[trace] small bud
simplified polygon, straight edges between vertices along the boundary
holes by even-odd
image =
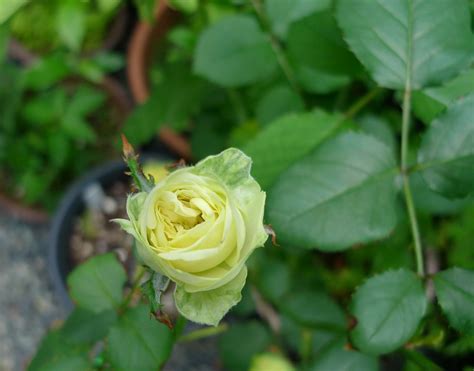
[[[132,158],[136,156],[133,146],[130,143],[124,134],[121,134],[122,145],[122,149],[124,157],[126,160]]]

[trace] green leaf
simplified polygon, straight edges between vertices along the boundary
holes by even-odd
[[[200,35],[194,57],[194,72],[220,85],[230,87],[242,86],[267,79],[277,68],[277,62],[268,39],[260,29],[257,22],[253,17],[241,15],[235,15],[226,17],[211,25]]]
[[[264,260],[259,266],[257,284],[262,294],[274,304],[281,304],[281,299],[289,290],[291,286],[291,273],[288,264],[271,256],[265,256]]]
[[[107,334],[110,328],[117,320],[117,315],[115,311],[111,310],[107,310],[97,313],[77,307],[74,310],[67,319],[62,328],[61,331],[64,337],[69,341],[76,344],[87,343],[93,343],[104,338]]]
[[[93,370],[89,363],[87,354],[89,350],[87,346],[70,343],[66,337],[62,334],[61,330],[55,330],[50,332],[43,338],[35,355],[28,367],[28,371],[78,371]]]
[[[304,110],[304,103],[300,97],[286,85],[279,85],[266,92],[261,98],[257,104],[256,111],[257,121],[262,125],[266,125],[283,115],[294,112],[300,112]]]
[[[346,319],[344,313],[337,303],[326,294],[321,292],[305,290],[292,292],[284,297],[280,304],[284,313],[285,313],[299,323],[307,327],[311,327],[327,329],[332,331],[343,332],[346,327]]]
[[[165,68],[163,80],[152,88],[151,95],[146,102],[133,111],[124,124],[124,133],[133,145],[140,145],[149,141],[157,134],[159,129],[165,125],[177,130],[182,130],[186,127],[190,120],[192,115],[198,111],[201,101],[201,95],[206,93],[204,91],[205,86],[202,80],[190,74],[189,68],[180,64]]]
[[[25,72],[25,87],[39,90],[48,88],[62,80],[71,72],[71,68],[68,64],[67,59],[62,53],[56,53],[42,58],[32,64]]]
[[[73,51],[79,51],[86,32],[85,23],[85,13],[84,8],[80,2],[70,1],[65,1],[59,5],[58,13],[56,17],[56,30],[61,40],[67,47]]]
[[[271,337],[269,331],[259,322],[253,321],[248,323],[233,324],[228,331],[223,334],[220,339],[218,345],[220,355],[224,365],[224,369],[235,371],[248,371],[252,357],[256,354],[265,351],[271,341]]]
[[[310,371],[327,371],[331,370],[346,371],[360,370],[369,371],[375,371],[379,370],[378,364],[378,360],[374,357],[351,350],[347,350],[339,347],[335,347],[315,361],[308,369]]]
[[[80,117],[76,116],[75,113],[70,111],[71,110],[67,110],[62,118],[61,124],[64,131],[71,139],[78,142],[93,143],[97,138],[96,134],[89,123]]]
[[[405,269],[401,269],[394,271],[389,271],[369,279],[357,290],[352,299],[351,310],[358,323],[351,334],[353,344],[366,354],[384,354],[394,351],[405,343],[414,335],[421,320],[426,312],[427,302],[421,280],[412,272]]]
[[[407,361],[405,364],[404,371],[423,371],[427,370],[432,371],[443,371],[443,369],[437,365],[427,356],[420,352],[413,350],[404,351]]]
[[[199,5],[198,0],[170,0],[169,2],[171,6],[177,9],[177,10],[182,11],[186,13],[193,13],[197,11]]]
[[[288,53],[297,71],[302,68],[313,70],[324,73],[339,76],[351,76],[360,72],[360,65],[343,40],[341,32],[334,18],[332,11],[328,10],[327,11],[319,12],[302,19],[291,26],[288,35]]]
[[[140,287],[143,294],[148,300],[151,314],[155,314],[161,307],[161,297],[164,292],[167,288],[170,282],[169,278],[157,272],[152,271],[149,279],[143,283]],[[122,225],[122,229],[127,230],[127,228]],[[120,223],[120,220],[115,220]]]
[[[280,241],[290,245],[332,251],[342,250],[354,244],[367,242],[382,238],[392,231],[396,223],[396,189],[395,185],[396,165],[392,151],[384,144],[372,137],[360,133],[348,132],[328,141],[284,172],[269,192],[267,204],[268,208],[267,217],[277,234]]]
[[[106,99],[105,93],[97,89],[95,89],[90,86],[82,84],[78,86],[75,90],[74,94],[71,99],[67,108],[68,111],[71,111],[71,114],[84,117],[92,113],[101,107],[105,103]]]
[[[68,284],[71,296],[76,303],[83,308],[98,313],[110,309],[118,308],[122,300],[122,288],[126,280],[126,275],[124,270],[113,253],[109,253],[92,258],[75,269],[68,277]]]
[[[177,309],[185,318],[194,322],[208,325],[217,326],[221,320],[229,310],[241,300],[242,296],[241,292],[245,284],[247,273],[245,266],[238,275],[230,282],[216,289],[205,291],[190,293],[185,291],[181,286],[177,286],[174,296]]]
[[[138,11],[140,19],[148,22],[152,22],[154,19],[154,13],[156,4],[156,0],[133,0],[134,4]]]
[[[451,106],[446,113],[439,117],[431,126],[424,136],[418,155],[419,166],[422,170],[422,175],[431,189],[444,195],[453,198],[466,196],[474,191],[474,93]]]
[[[433,0],[339,0],[337,4],[337,19],[344,33],[346,40],[358,58],[381,86],[396,89],[411,88],[416,90],[426,86],[438,84],[454,76],[469,64],[473,55],[474,40],[471,29],[468,1]],[[438,15],[434,23],[432,15]]]
[[[0,65],[2,65],[5,61],[8,48],[9,38],[9,30],[6,25],[1,25],[1,21],[0,23]],[[1,19],[1,14],[0,17]]]
[[[279,174],[285,170],[293,163],[304,156],[316,147],[323,141],[335,132],[338,127],[342,126],[344,120],[342,116],[336,115],[332,115],[319,110],[310,113],[298,114],[290,114],[268,125],[252,140],[245,145],[243,149],[253,160],[252,174],[264,189],[270,186],[275,181]]]
[[[31,97],[33,98],[23,103],[21,110],[21,117],[33,126],[45,126],[52,123],[60,117],[63,111],[66,100],[66,94],[64,90],[60,89],[56,89]]]
[[[474,92],[474,69],[470,69],[440,87],[427,88],[421,91],[413,92],[413,108],[414,114],[426,124],[430,124],[438,115],[455,102]]]
[[[29,1],[27,0],[3,0],[0,4],[0,25],[9,19],[16,12],[24,5]]]
[[[382,117],[370,114],[359,117],[357,122],[362,130],[366,133],[371,135],[380,141],[384,143],[389,147],[395,152],[397,148],[397,143],[395,137],[394,132],[388,121]]]
[[[351,78],[348,76],[331,74],[316,70],[310,67],[299,65],[296,71],[297,77],[302,87],[307,91],[312,93],[321,94],[327,94],[335,91],[347,85],[351,82]]]
[[[173,334],[170,329],[150,317],[147,306],[140,305],[130,309],[120,318],[119,323],[110,330],[108,341],[108,355],[111,363],[114,369],[123,371],[127,370],[154,371],[160,369],[169,356],[171,352],[173,344]]]
[[[265,11],[270,22],[271,23],[273,32],[281,38],[285,38],[289,27],[292,23],[302,18],[306,17],[315,12],[327,9],[330,7],[332,0],[268,0],[264,2],[265,7]]]
[[[412,188],[413,196],[416,209],[421,212],[438,215],[452,215],[457,213],[469,203],[470,199],[449,199],[436,192],[432,191],[428,186],[419,172],[410,175],[410,184]]]
[[[460,332],[470,335],[474,335],[474,271],[458,268],[456,267],[437,273],[434,278],[435,288],[439,303],[443,311],[446,315],[451,325]]]

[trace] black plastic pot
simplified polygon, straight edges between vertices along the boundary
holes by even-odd
[[[67,288],[67,275],[71,272],[74,267],[70,257],[70,237],[73,231],[75,218],[83,212],[85,208],[84,193],[86,189],[94,183],[98,183],[105,189],[117,180],[129,178],[125,174],[126,166],[122,160],[117,160],[102,165],[92,170],[70,187],[68,191],[63,198],[53,218],[52,223],[49,241],[49,254],[48,258],[49,270],[55,291],[61,302],[67,311],[73,310],[73,304],[69,296]],[[151,159],[170,160],[170,156],[161,154],[151,154],[142,157],[145,161]]]

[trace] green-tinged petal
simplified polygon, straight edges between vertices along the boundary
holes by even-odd
[[[213,290],[193,293],[186,292],[181,286],[177,286],[174,297],[176,305],[180,313],[186,318],[194,322],[199,323],[216,326],[228,311],[241,300],[241,292],[245,284],[247,273],[246,267],[243,267],[239,274],[230,282],[225,285]]]
[[[126,206],[128,217],[129,215],[130,220],[134,221],[138,221],[139,216],[142,209],[147,196],[147,192],[141,192],[129,196],[127,200],[127,206]]]
[[[136,233],[135,232],[134,227],[131,221],[126,219],[112,219],[111,222],[114,222],[118,224],[124,231],[133,236],[135,236]]]
[[[210,156],[201,161],[195,166],[194,170],[196,174],[209,176],[218,178],[231,189],[238,187],[246,183],[251,178],[250,171],[252,162],[251,158],[246,155],[241,151],[235,148],[230,148],[217,155]]]

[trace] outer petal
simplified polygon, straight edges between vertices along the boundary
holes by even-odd
[[[216,326],[228,311],[241,300],[241,292],[245,284],[247,273],[246,267],[243,267],[237,276],[231,281],[225,285],[213,290],[191,293],[186,292],[181,286],[177,286],[174,296],[176,305],[180,313],[185,317],[194,322]]]

